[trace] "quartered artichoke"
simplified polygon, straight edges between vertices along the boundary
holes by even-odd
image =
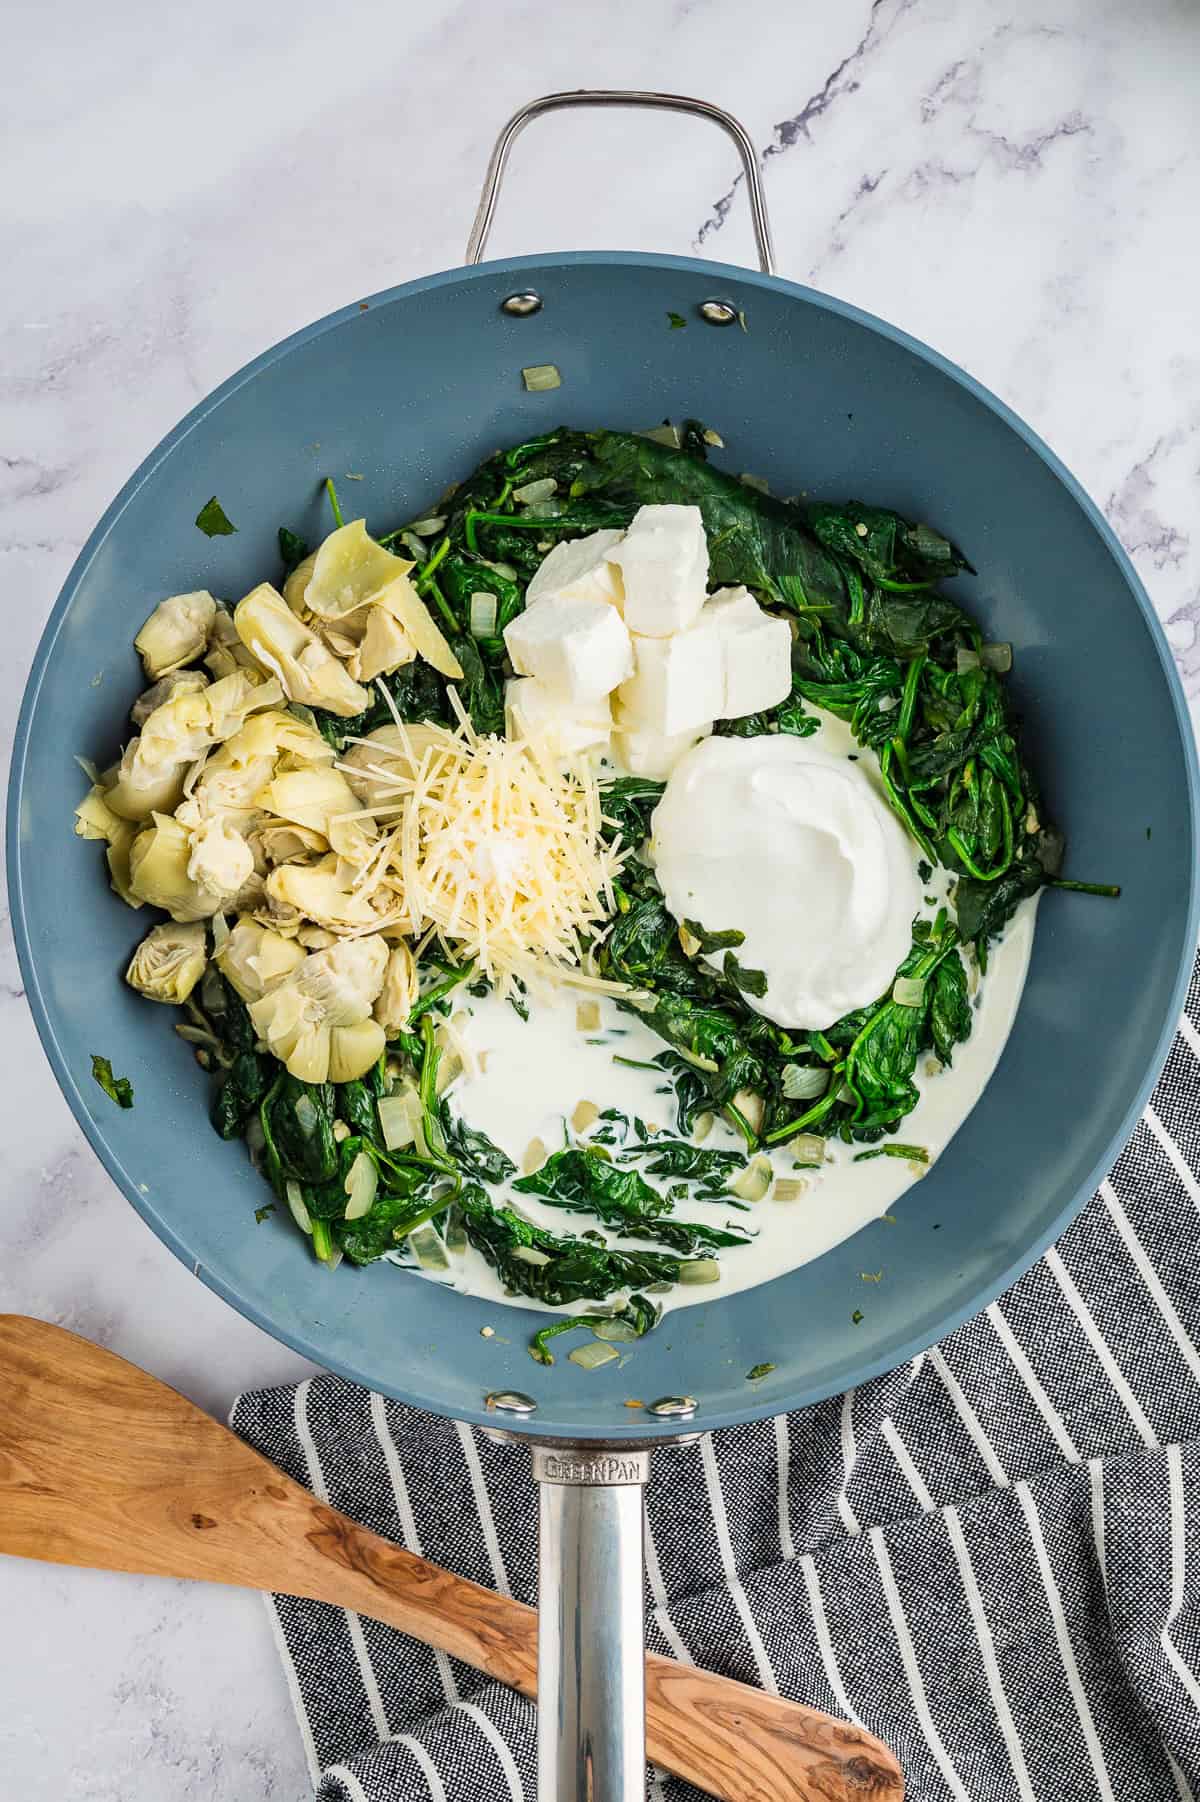
[[[182,924],[164,923],[153,927],[138,947],[126,971],[126,981],[148,999],[177,1005],[186,1001],[203,974],[207,963],[206,930],[203,924],[195,922]]]

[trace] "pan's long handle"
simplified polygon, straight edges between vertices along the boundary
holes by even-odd
[[[646,1789],[643,1564],[643,1488],[649,1472],[649,1453],[645,1448],[534,1447],[534,1473],[540,1484],[539,1638],[538,1642],[539,1748],[539,1802],[642,1802]]]
[[[480,262],[494,216],[500,187],[513,143],[528,123],[547,112],[582,106],[614,106],[654,108],[695,115],[715,123],[731,138],[739,152],[745,176],[760,269],[767,274],[775,273],[774,251],[756,149],[744,126],[733,116],[713,104],[687,96],[640,90],[578,90],[545,95],[524,105],[505,124],[493,148],[466,251],[468,265]]]

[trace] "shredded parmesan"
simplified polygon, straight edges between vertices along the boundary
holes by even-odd
[[[526,985],[567,983],[598,992],[623,993],[625,985],[589,975],[581,966],[587,948],[605,928],[613,905],[613,882],[627,854],[605,844],[600,836],[601,806],[596,776],[584,759],[564,769],[527,735],[516,742],[477,734],[452,687],[449,692],[458,722],[456,730],[425,726],[413,737],[398,719],[401,744],[393,748],[376,741],[369,771],[380,804],[362,812],[388,822],[358,880],[373,889],[389,881],[399,896],[404,931],[424,945],[435,937],[456,959],[473,961],[502,994],[511,991],[517,978]]]

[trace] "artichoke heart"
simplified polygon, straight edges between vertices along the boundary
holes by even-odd
[[[140,900],[161,908],[174,920],[184,922],[206,919],[217,911],[219,899],[189,876],[192,847],[188,829],[168,814],[154,811],[150,823],[138,833],[130,849],[130,890]]]
[[[361,712],[369,705],[370,697],[319,638],[292,612],[282,596],[270,584],[259,584],[239,602],[233,618],[241,641],[261,665],[276,674],[288,699],[347,718]]]
[[[293,910],[307,920],[335,932],[348,932],[378,924],[381,915],[363,890],[355,891],[343,882],[337,856],[329,856],[316,865],[290,863],[281,865],[272,871],[265,882],[269,903]]]
[[[237,898],[254,873],[254,856],[244,837],[231,824],[227,817],[217,816],[192,829],[189,834],[191,848],[187,868],[188,879],[203,893],[215,897],[217,906],[226,905]]]
[[[239,637],[232,615],[223,607],[219,607],[210,626],[204,663],[215,679],[225,678],[243,668],[255,669],[259,668]]]
[[[302,589],[297,579],[304,565],[293,574],[294,592],[309,612],[325,619],[336,619],[351,613],[375,599],[394,582],[407,579],[414,563],[396,556],[368,535],[364,518],[343,525],[328,535],[312,558],[308,575]]]
[[[304,961],[305,953],[296,943],[248,918],[240,918],[214,955],[214,959],[222,974],[245,1003],[258,1001]]]
[[[324,950],[309,953],[290,975],[250,1007],[251,1020],[260,1036],[296,1079],[311,1083],[352,1081],[365,1074],[386,1046],[384,1030],[371,1016],[371,1007],[382,985],[388,953],[383,941],[375,935],[341,942]]]
[[[217,603],[208,591],[196,591],[170,597],[162,601],[144,623],[134,640],[135,647],[141,656],[147,678],[153,681],[199,658],[206,646],[210,627],[217,611]]]
[[[208,686],[208,677],[198,670],[177,670],[164,675],[142,694],[133,705],[130,712],[130,719],[136,727],[141,728],[154,711],[179,695],[199,692]]]
[[[176,693],[147,717],[141,732],[124,750],[115,783],[106,793],[107,804],[114,813],[131,820],[144,820],[155,812],[171,812],[182,797],[187,770],[214,744],[238,731],[252,711],[273,706],[282,698],[277,682],[263,680],[255,673],[240,671],[203,689]]]
[[[416,964],[408,943],[398,943],[390,949],[381,989],[374,1006],[374,1017],[390,1039],[406,1027],[412,1007],[418,997],[419,985]]]
[[[406,630],[389,610],[381,605],[371,605],[366,610],[366,623],[361,642],[352,648],[348,660],[349,672],[360,682],[367,683],[416,659],[416,649]]]
[[[202,975],[206,965],[206,928],[201,922],[183,924],[165,923],[154,926],[138,947],[126,971],[126,981],[141,994],[154,1001],[177,1005],[186,1001]]]
[[[446,743],[447,735],[443,729],[423,724],[407,724],[401,727],[391,723],[376,729],[344,753],[339,766],[363,808],[376,809],[399,805],[412,784],[423,757],[429,749]]]

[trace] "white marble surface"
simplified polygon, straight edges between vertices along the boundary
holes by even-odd
[[[1042,431],[1105,508],[1148,583],[1196,705],[1200,703],[1200,530],[1193,528],[1200,448],[1199,250],[1200,150],[1194,97],[1200,22],[1195,0],[874,0],[610,0],[606,7],[532,5],[528,0],[437,0],[421,9],[357,0],[333,9],[310,0],[211,0],[200,12],[140,0],[62,1],[10,12],[0,90],[7,176],[0,194],[0,533],[5,631],[0,718],[12,722],[30,655],[57,590],[96,516],[144,453],[198,398],[263,346],[352,296],[459,260],[490,138],[510,109],[533,93],[579,84],[666,87],[707,96],[739,113],[763,148],[781,270],[887,315],[971,369]],[[5,1562],[0,1575],[0,1771],[26,1802],[245,1802],[308,1794],[303,1761],[260,1602],[235,1593]],[[0,944],[1,1307],[58,1319],[133,1357],[221,1413],[238,1387],[290,1377],[301,1366],[194,1282],[135,1218],[86,1148],[41,1059],[7,937]],[[750,236],[726,145],[689,121],[595,117],[551,120],[521,146],[493,250],[617,244],[748,257]]]

